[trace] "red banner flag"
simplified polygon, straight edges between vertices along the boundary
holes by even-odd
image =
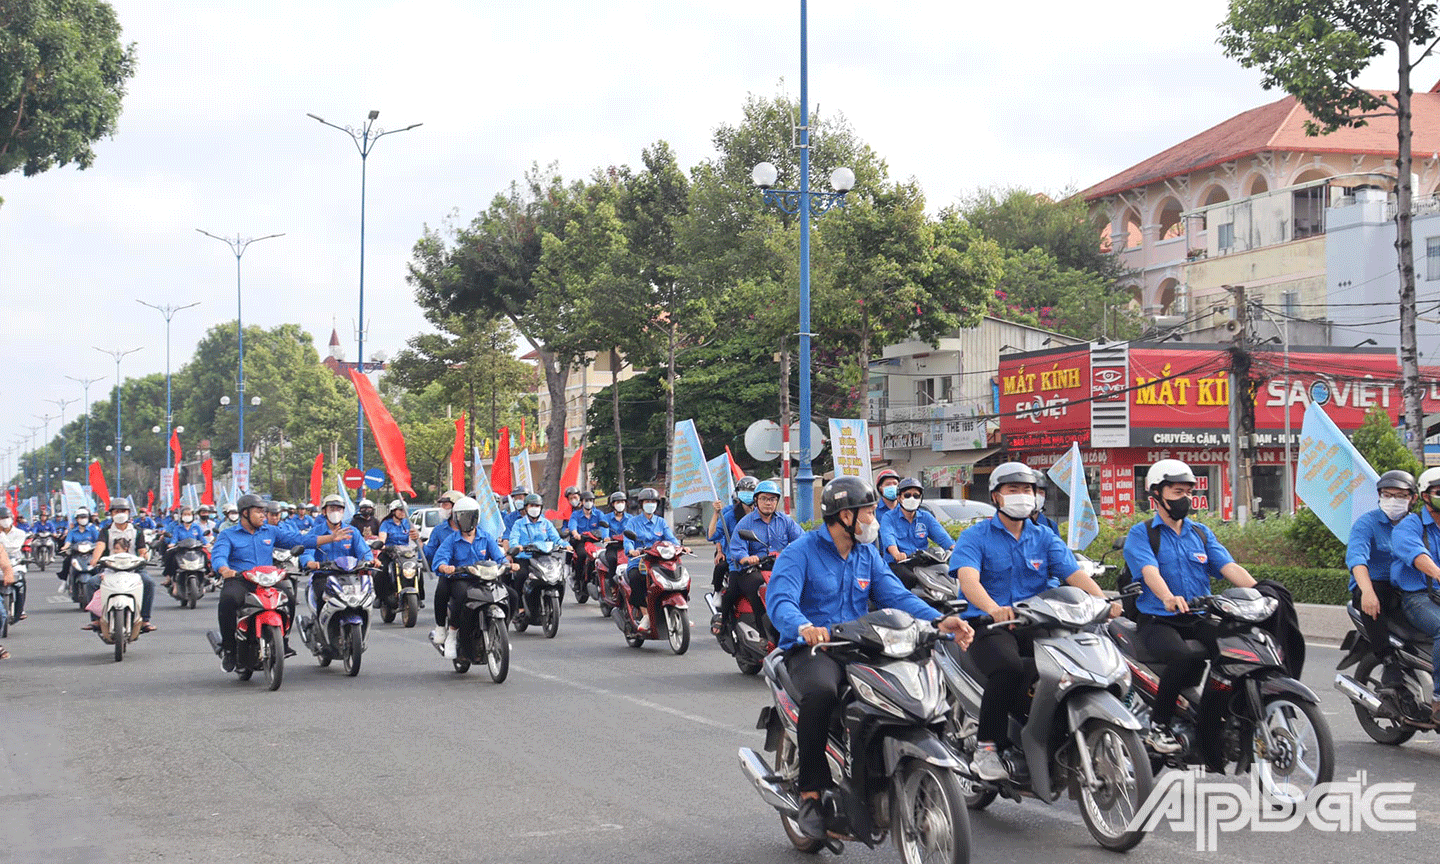
[[[155,492],[152,488],[147,491],[147,502],[146,507],[147,511],[152,510],[154,505],[155,496]]]
[[[102,508],[108,510],[110,496],[107,484],[98,460],[94,460],[89,467],[89,479],[92,492],[97,504],[97,509]]]
[[[455,436],[450,457],[450,462],[452,477],[452,489],[464,491],[468,488],[464,461],[465,449],[465,415],[463,411],[455,423]]]
[[[173,455],[174,469],[172,473],[172,501],[177,503],[181,500],[180,487],[180,466],[182,459],[182,451],[177,430],[172,430],[169,447]]]
[[[583,447],[580,447],[572,456],[563,472],[561,482],[562,491],[572,486],[578,486],[581,466],[583,461]],[[557,506],[558,515],[561,520],[568,520],[572,512],[572,508],[567,498],[562,496]]]
[[[734,459],[733,455],[727,445],[725,449],[728,461],[733,477],[737,480],[741,479],[744,475],[743,471],[739,467]]]
[[[380,455],[396,491],[413,497],[415,493],[411,485],[411,476],[406,459],[404,438],[392,416],[384,406],[372,383],[356,369],[352,368],[349,373],[366,416],[370,422]]]
[[[497,446],[496,453],[492,466],[490,479],[492,490],[496,494],[503,496],[508,496],[513,484],[510,460],[510,436],[508,427],[501,427],[497,432]]]
[[[310,503],[316,507],[320,505],[322,499],[323,469],[323,450],[318,452],[313,464],[310,479]]]
[[[18,501],[18,495],[13,487],[7,487],[5,492],[6,504],[9,509],[13,517],[19,512]]]
[[[200,499],[200,503],[204,505],[214,506],[213,483],[213,460],[208,458],[203,461],[201,466],[203,482]]]
[[[526,419],[522,417],[519,443],[522,450],[526,449],[529,445],[526,430]]]

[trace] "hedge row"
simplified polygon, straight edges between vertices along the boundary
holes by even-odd
[[[1265,565],[1246,565],[1247,571],[1258,580],[1271,580],[1282,584],[1290,591],[1295,602],[1334,605],[1343,605],[1350,600],[1347,571],[1336,569],[1327,569]],[[1115,569],[1098,581],[1106,590],[1114,590],[1119,570]],[[1224,580],[1214,580],[1211,587],[1212,593],[1219,593],[1233,586]]]

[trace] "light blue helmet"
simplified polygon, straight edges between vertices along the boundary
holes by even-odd
[[[776,481],[768,479],[759,483],[754,491],[754,495],[769,494],[781,497],[782,493],[781,487]]]

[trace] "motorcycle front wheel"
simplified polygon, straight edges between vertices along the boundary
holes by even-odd
[[[1152,792],[1153,780],[1149,758],[1138,732],[1122,728],[1103,721],[1092,721],[1084,731],[1084,741],[1095,773],[1103,786],[1093,790],[1081,782],[1079,788],[1080,812],[1085,825],[1097,843],[1109,850],[1119,852],[1128,850],[1139,844],[1146,834],[1143,830],[1126,830]]]
[[[676,656],[685,654],[689,647],[691,634],[687,610],[670,606],[664,608],[664,619],[667,638],[673,652]]]
[[[542,632],[546,639],[553,638],[557,635],[560,618],[560,605],[558,599],[547,597],[543,599],[544,613]]]
[[[900,857],[907,864],[930,864],[937,861],[946,864],[967,864],[970,859],[970,825],[963,793],[955,774],[915,760],[907,760],[896,773],[892,790],[891,826]]]
[[[110,618],[111,635],[114,643],[114,660],[118,662],[123,661],[127,643],[129,630],[128,611],[117,607],[111,611]]]
[[[385,601],[381,601],[380,608],[382,621],[387,624],[392,623],[396,619],[397,609]]]
[[[510,652],[508,641],[508,632],[502,619],[492,618],[487,622],[486,643],[486,662],[488,671],[494,683],[502,683],[508,675]]]
[[[418,621],[419,601],[417,594],[406,594],[404,597],[404,605],[401,615],[402,623],[405,628],[413,628]]]
[[[349,677],[355,677],[360,671],[363,652],[363,628],[358,625],[349,625],[348,633],[342,634],[342,639],[347,640],[348,644],[342,649],[344,670]]]
[[[280,628],[273,625],[267,625],[265,629],[265,637],[268,642],[268,655],[265,659],[264,666],[269,691],[275,691],[279,689],[283,680],[284,654],[283,633]]]

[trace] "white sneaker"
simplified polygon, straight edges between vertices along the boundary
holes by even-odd
[[[1169,728],[1151,725],[1144,738],[1144,744],[1155,752],[1164,755],[1172,754],[1180,751],[1184,746],[1174,737]]]
[[[641,619],[637,625],[637,629],[642,630],[650,629],[650,620],[648,612],[643,613]]]
[[[994,744],[981,744],[977,747],[972,764],[972,769],[978,778],[987,781],[997,781],[1009,779],[1009,772],[1004,764],[998,751]]]
[[[443,644],[447,630],[446,626],[438,625],[431,631],[429,638],[432,643],[438,645]]]
[[[458,631],[448,630],[445,638],[444,645],[443,656],[447,659],[456,659],[458,655],[457,647],[458,645]]]

